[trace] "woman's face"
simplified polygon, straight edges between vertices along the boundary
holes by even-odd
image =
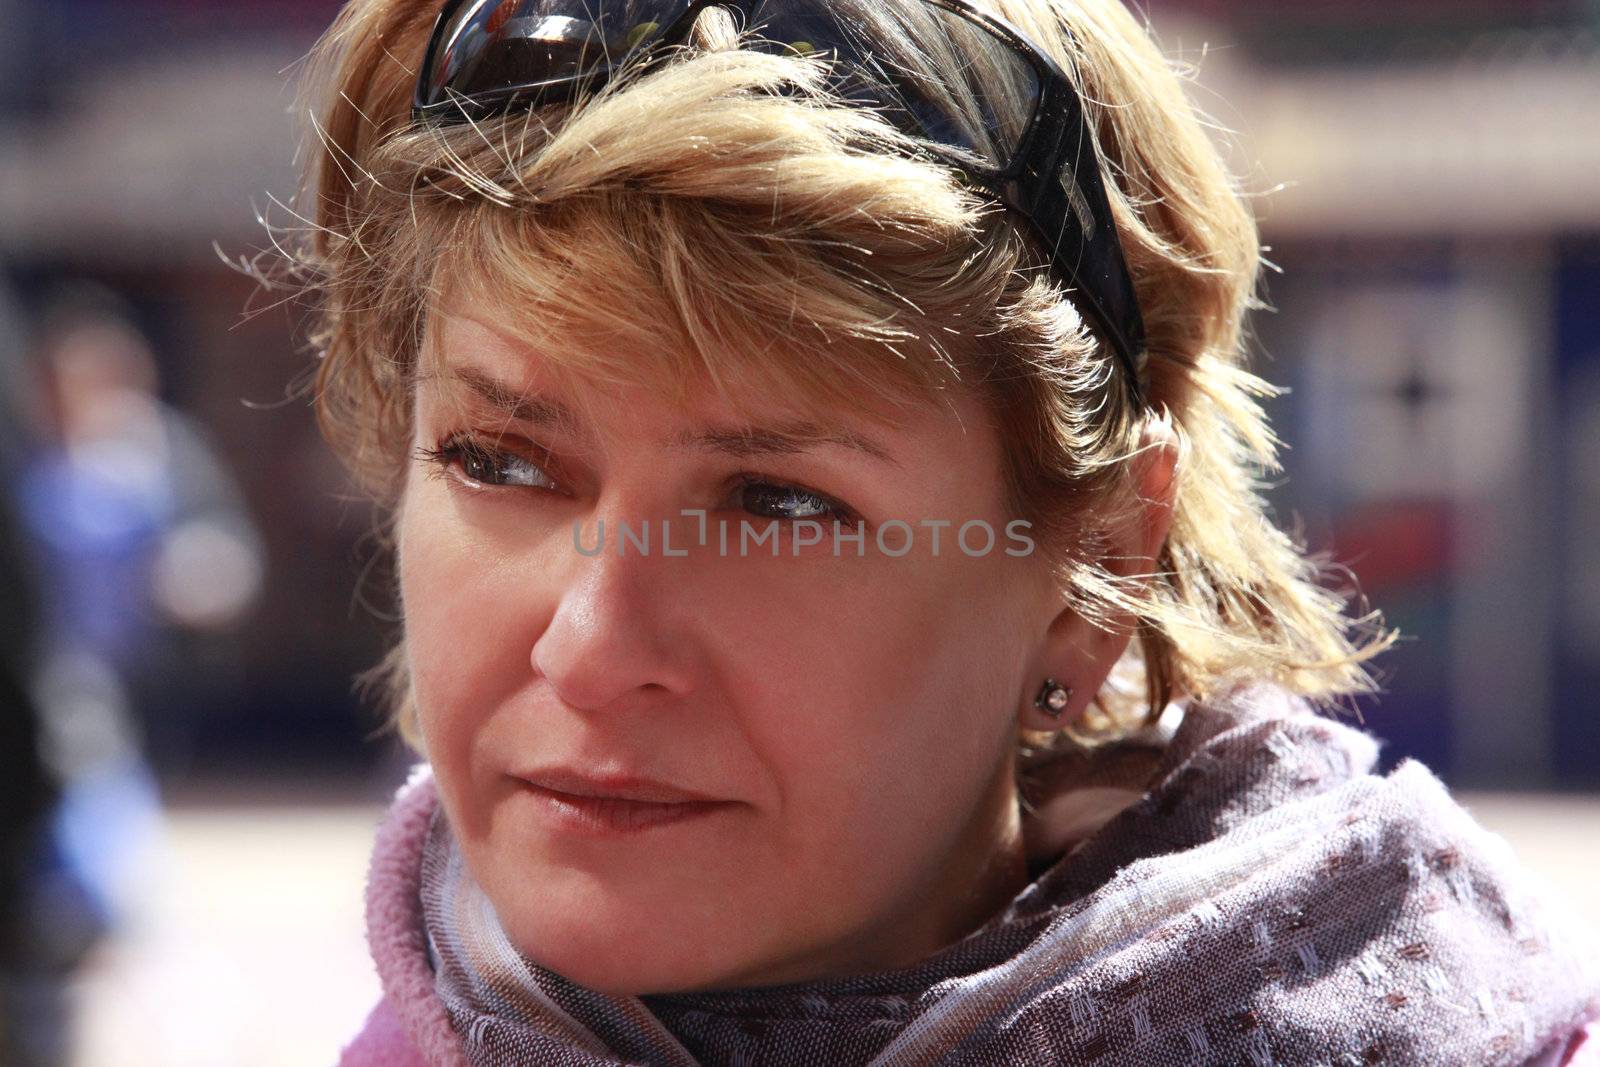
[[[965,400],[889,428],[872,419],[800,426],[778,396],[754,426],[706,394],[688,409],[670,407],[642,389],[559,393],[537,354],[497,331],[487,313],[464,304],[439,322],[414,407],[418,456],[411,466],[400,515],[400,570],[409,654],[421,729],[445,808],[469,864],[515,946],[541,964],[591,989],[643,993],[770,984],[909,964],[970,931],[1023,884],[1010,756],[1043,631],[1060,609],[1042,559],[1002,507],[999,441],[979,404]],[[721,803],[685,808],[573,800],[558,769],[595,779],[647,778]],[[863,541],[833,539],[836,516],[847,534],[864,521]]]

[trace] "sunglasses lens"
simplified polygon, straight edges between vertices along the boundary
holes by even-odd
[[[976,173],[997,172],[1011,168],[1022,146],[1043,90],[1040,71],[1003,39],[965,17],[934,4],[883,4],[867,0],[836,0],[828,4],[793,4],[771,0],[758,6],[751,24],[766,47],[804,54],[823,53],[834,62],[837,92],[853,102],[877,109],[902,130],[965,156]]]
[[[837,92],[853,102],[878,109],[902,130],[965,156],[978,174],[1002,171],[1012,166],[1042,92],[1039,71],[1005,41],[977,24],[934,3],[891,5],[865,0],[834,0],[830,4],[768,1],[755,5],[751,25],[762,47],[802,54],[821,53],[833,60]],[[653,42],[682,18],[692,0],[466,0],[447,18],[423,81],[421,102],[425,108],[468,99],[483,104],[575,83],[589,75],[611,71],[632,50]]]
[[[437,44],[422,82],[421,103],[428,108],[448,101],[469,99],[482,103],[569,83],[610,69],[633,49],[650,43],[682,16],[689,0],[502,0],[468,0],[453,12],[436,36]]]

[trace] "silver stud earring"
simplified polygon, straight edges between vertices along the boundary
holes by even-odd
[[[1070,701],[1073,689],[1063,686],[1052,678],[1046,678],[1034,702],[1036,706],[1052,718],[1059,718]]]

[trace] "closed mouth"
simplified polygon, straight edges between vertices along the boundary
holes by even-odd
[[[614,796],[592,796],[573,794],[526,782],[528,792],[540,801],[546,813],[554,817],[564,827],[595,832],[621,832],[642,830],[707,815],[732,806],[732,802],[695,800],[666,802],[638,800]]]

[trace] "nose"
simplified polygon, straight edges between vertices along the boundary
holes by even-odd
[[[564,704],[583,710],[598,710],[640,699],[687,695],[693,688],[692,643],[689,636],[684,580],[675,570],[683,570],[689,559],[639,552],[632,543],[620,554],[612,522],[605,523],[601,552],[589,556],[568,545],[572,561],[555,612],[532,648],[532,667],[547,680]],[[585,530],[585,547],[592,552],[594,529]]]

